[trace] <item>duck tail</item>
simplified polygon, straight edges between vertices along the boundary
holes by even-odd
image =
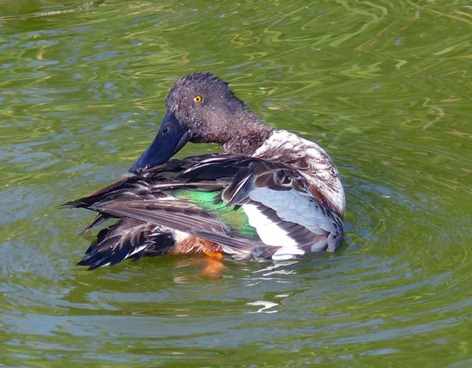
[[[81,266],[88,266],[89,270],[96,269],[105,266],[112,266],[128,258],[136,260],[146,256],[157,256],[167,254],[175,244],[174,236],[169,231],[164,229],[160,226],[146,223],[137,220],[126,218],[122,218],[117,223],[99,231],[96,239],[89,247],[82,258],[77,264]]]

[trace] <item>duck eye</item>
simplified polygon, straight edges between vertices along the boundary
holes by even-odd
[[[202,101],[202,97],[199,95],[198,95],[194,97],[193,101],[196,103],[200,103]]]

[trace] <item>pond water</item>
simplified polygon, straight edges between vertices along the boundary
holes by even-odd
[[[472,365],[472,234],[472,98],[471,53],[472,12],[469,1],[343,1],[239,2],[169,1],[16,1],[0,2],[0,206],[0,365],[40,367],[110,366],[283,367],[321,366],[350,367],[468,367]],[[346,242],[337,254],[321,254],[288,264],[225,261],[220,278],[210,279],[201,274],[206,262],[200,257],[164,257],[124,263],[91,272],[75,265],[91,239],[78,235],[93,215],[87,211],[58,209],[62,203],[87,194],[121,177],[152,139],[163,115],[166,93],[178,77],[194,71],[210,71],[231,83],[232,88],[263,121],[316,141],[328,150],[341,171],[347,194]],[[216,151],[214,145],[189,145],[178,156]]]

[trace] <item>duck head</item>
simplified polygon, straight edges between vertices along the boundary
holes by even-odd
[[[209,73],[194,73],[186,76],[177,81],[168,94],[166,105],[166,112],[157,135],[151,144],[129,170],[134,173],[138,173],[146,169],[166,162],[189,142],[198,143],[220,143],[227,152],[242,153],[246,150],[253,150],[258,144],[247,138],[253,136],[259,138],[267,136],[271,128],[259,122],[253,113],[247,108],[245,104],[234,95],[226,83]]]

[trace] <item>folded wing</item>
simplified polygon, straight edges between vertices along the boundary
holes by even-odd
[[[220,154],[199,156],[184,160],[174,160],[117,182],[87,197],[68,203],[69,206],[86,208],[98,212],[103,216],[120,218],[122,222],[138,221],[140,227],[158,225],[177,230],[220,244],[225,252],[238,259],[257,258],[289,259],[310,252],[324,249],[335,251],[342,242],[343,230],[340,216],[326,208],[313,197],[306,180],[299,172],[285,165],[256,158]],[[119,234],[118,228],[114,233]]]

